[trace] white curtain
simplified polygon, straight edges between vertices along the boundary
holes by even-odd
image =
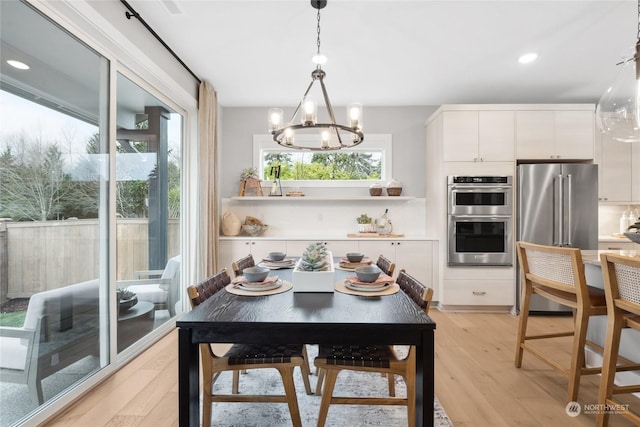
[[[198,158],[198,177],[199,181],[198,190],[198,256],[197,277],[204,278],[213,275],[217,270],[218,234],[219,225],[218,212],[217,169],[216,164],[217,154],[217,96],[213,87],[207,81],[202,81],[199,88],[198,133],[199,137]]]

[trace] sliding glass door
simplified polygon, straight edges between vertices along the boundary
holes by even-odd
[[[117,72],[118,62],[97,52],[27,4],[16,0],[1,0],[0,5],[0,321],[0,426],[22,422],[88,379],[108,365],[135,353],[135,344],[166,323],[180,310],[182,290],[180,283],[181,197],[183,115],[129,71]]]

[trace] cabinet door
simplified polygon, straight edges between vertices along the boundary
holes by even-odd
[[[380,255],[384,255],[385,257],[389,259],[393,262],[396,262],[395,245],[395,241],[381,240],[359,240],[359,251],[369,258],[375,263]]]
[[[516,111],[516,155],[517,159],[545,159],[554,158],[555,154],[554,143],[554,111]]]
[[[599,169],[600,174],[599,191],[599,198],[603,201],[614,201],[627,202],[631,201],[632,191],[632,144],[625,143],[613,140],[605,135],[601,135],[601,149]]]
[[[233,277],[232,262],[245,256],[251,253],[251,241],[242,239],[243,240],[222,240],[219,242],[218,265],[218,269],[227,268],[231,276]]]
[[[640,203],[640,147],[636,142],[631,144],[632,156],[631,173],[632,201],[635,203]]]
[[[443,114],[443,157],[444,161],[477,161],[479,157],[478,154],[478,111],[445,111]]]
[[[593,111],[555,111],[555,150],[556,158],[563,159],[593,159],[594,155],[594,143],[595,115]]]
[[[331,251],[334,257],[344,257],[349,252],[358,252],[358,240],[337,240],[335,241],[324,241],[329,251]]]
[[[478,149],[478,155],[481,161],[514,161],[515,157],[514,153],[515,141],[515,115],[513,111],[479,111],[478,122],[479,120],[478,136],[479,140]]]
[[[433,243],[428,241],[397,241],[395,244],[395,255],[396,271],[403,269],[422,283],[434,290],[433,300],[438,302],[438,287],[437,278],[434,277],[434,256]]]

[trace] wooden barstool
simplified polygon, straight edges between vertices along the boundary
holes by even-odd
[[[596,374],[601,372],[601,367],[585,368],[585,344],[596,349],[599,348],[586,340],[589,316],[605,315],[607,311],[604,293],[601,289],[587,286],[580,249],[574,248],[539,245],[525,242],[517,242],[516,247],[522,275],[522,303],[516,342],[515,366],[520,368],[522,364],[524,349],[556,369],[569,379],[567,403],[577,399],[581,375]],[[527,335],[527,328],[531,298],[534,293],[540,296],[572,308],[574,319],[574,330],[536,335]],[[554,360],[548,357],[528,341],[573,336],[572,354],[570,367],[566,369]]]
[[[599,392],[599,409],[596,420],[597,426],[607,426],[611,411],[607,407],[622,408],[623,403],[614,399],[613,394],[626,394],[640,392],[640,384],[621,386],[614,385],[616,370],[640,370],[640,365],[634,365],[623,368],[617,367],[619,360],[618,352],[619,352],[622,328],[630,328],[640,331],[640,257],[628,257],[611,254],[601,254],[601,261],[608,312],[608,322],[601,381]],[[640,412],[634,412],[628,409],[615,412],[640,425]]]

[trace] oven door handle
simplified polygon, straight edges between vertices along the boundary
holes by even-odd
[[[453,215],[448,215],[454,219],[460,219],[465,220],[472,219],[495,220],[500,220],[511,219],[513,215],[488,215],[468,214],[457,214]]]
[[[466,192],[500,192],[512,190],[512,186],[484,186],[470,185],[468,186],[451,186],[451,191]]]

